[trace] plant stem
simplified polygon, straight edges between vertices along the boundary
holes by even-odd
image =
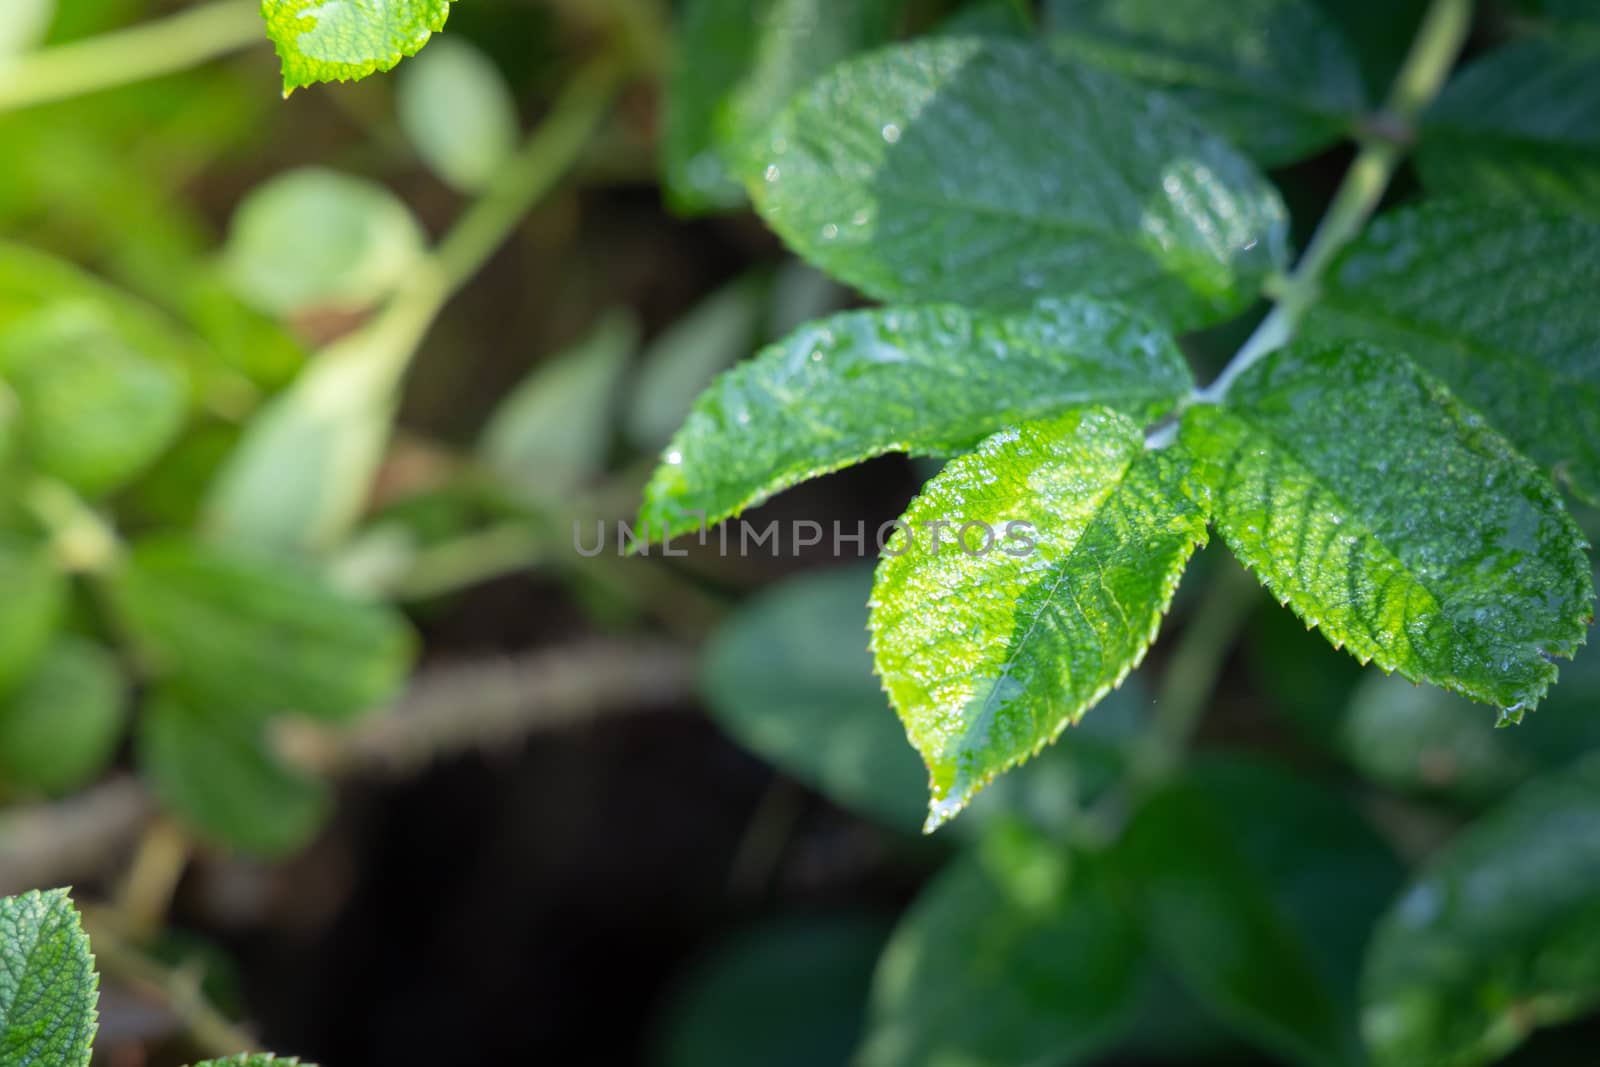
[[[183,70],[266,40],[258,4],[250,0],[219,0],[213,3],[134,27],[45,49],[0,66],[0,112],[28,107],[87,94]]]
[[[1318,296],[1321,276],[1340,250],[1358,234],[1380,202],[1408,148],[1394,137],[1368,137],[1363,140],[1361,150],[1344,178],[1307,249],[1278,296],[1274,307],[1213,383],[1194,397],[1197,403],[1216,403],[1223,399],[1239,375],[1289,340]],[[1439,91],[1471,27],[1473,7],[1471,0],[1433,0],[1384,106],[1384,127],[1410,131]]]

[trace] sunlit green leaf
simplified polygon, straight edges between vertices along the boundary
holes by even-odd
[[[1514,205],[1539,204],[1600,220],[1600,77],[1600,35],[1591,31],[1533,35],[1484,55],[1456,75],[1424,118],[1416,158],[1421,178],[1430,189],[1502,200]]]
[[[772,921],[745,931],[722,946],[692,971],[668,1010],[660,1062],[663,1067],[721,1067],[747,1064],[765,1067],[818,1067],[825,1064],[844,1064],[858,1039],[872,970],[887,929],[881,922],[863,917],[845,916]]]
[[[992,38],[929,38],[844,62],[803,92],[774,124],[750,183],[760,211],[790,246],[826,271],[880,300],[955,301],[974,306],[1018,308],[1042,295],[1082,293],[1124,301],[1183,328],[1229,318],[1254,300],[1263,277],[1285,261],[1284,209],[1275,192],[1249,163],[1164,98],[1097,71],[1073,67],[1028,44]]]
[[[15,393],[19,406],[19,445],[30,466],[95,496],[120,486],[152,462],[180,431],[188,404],[187,387],[180,369],[162,358],[139,350],[119,333],[112,315],[94,304],[58,304],[0,331],[0,377]]]
[[[0,898],[0,1065],[7,1067],[89,1067],[91,1046],[97,1027],[98,982],[88,941],[65,889],[45,892],[32,891],[16,897]]]
[[[396,104],[401,125],[420,156],[437,175],[457,189],[470,192],[482,189],[516,148],[518,123],[515,101],[502,75],[487,56],[463,41],[448,38],[438,42],[399,74]]]
[[[26,52],[42,42],[56,9],[56,0],[11,0],[0,13],[0,67],[5,66],[15,56]]]
[[[1501,708],[1512,717],[1535,705],[1558,674],[1552,657],[1570,657],[1584,638],[1594,593],[1582,537],[1549,481],[1400,353],[1358,345],[1300,344],[1267,357],[1236,383],[1226,406],[1200,406],[1185,414],[1180,439],[1199,457],[1205,482],[1214,490],[1214,519],[1234,553],[1301,616],[1358,658]]]
[[[938,456],[967,449],[999,428],[1076,405],[1101,404],[1145,418],[1172,404],[1192,387],[1187,368],[1172,339],[1139,317],[1094,300],[1042,303],[1031,311],[1004,315],[944,306],[848,312],[808,325],[720,378],[696,404],[648,488],[640,517],[653,531],[683,532],[732,516],[801,481],[891,450]]]
[[[240,296],[264,312],[285,316],[315,308],[361,309],[390,294],[412,269],[424,246],[421,228],[405,204],[387,190],[371,181],[312,166],[284,173],[252,190],[235,211],[223,255],[223,270]]]
[[[604,469],[617,420],[618,389],[626,366],[638,343],[638,325],[630,313],[613,310],[573,348],[536,367],[497,407],[483,432],[479,448],[489,466],[505,483],[536,499],[550,500],[575,488]]]
[[[866,1067],[1002,1067],[1076,1064],[1108,1049],[1129,1019],[1143,975],[1143,952],[1138,935],[1098,860],[1011,826],[985,836],[977,848],[958,858],[923,891],[891,937],[875,975],[868,1033],[856,1063]]]
[[[1367,105],[1360,70],[1351,47],[1312,0],[1235,0],[1221,5],[1208,0],[1050,0],[1050,44],[1064,55],[1115,71],[1171,93],[1217,130],[1261,161],[1274,165],[1305,156],[1346,136]]]
[[[988,780],[1046,746],[1124,678],[1144,657],[1192,550],[1206,539],[1206,515],[1187,492],[1187,458],[1179,447],[1147,452],[1139,425],[1105,409],[1089,409],[1001,432],[950,464],[927,485],[902,518],[906,525],[886,546],[873,591],[872,635],[877,668],[909,735],[930,769],[930,829],[958,811]]]
[[[771,119],[793,94],[842,58],[890,38],[893,14],[901,0],[688,0],[678,18],[678,45],[664,107],[663,166],[668,196],[677,209],[689,212],[736,207],[745,199],[737,179],[746,153],[755,148]]]
[[[150,666],[194,703],[241,716],[285,712],[338,720],[380,708],[394,697],[407,676],[414,642],[407,624],[393,609],[344,597],[316,577],[285,562],[213,549],[177,539],[158,539],[138,545],[111,585],[116,608]]]
[[[63,638],[47,649],[37,666],[18,689],[0,701],[0,780],[20,788],[54,794],[66,792],[89,781],[106,765],[122,735],[124,719],[124,682],[114,657],[93,643],[78,638]]]
[[[262,9],[269,34],[281,59],[285,96],[296,88],[320,82],[354,80],[395,67],[403,58],[415,55],[446,22],[451,0],[263,0]]]
[[[1437,853],[1390,911],[1372,942],[1366,975],[1363,1029],[1376,1062],[1384,1067],[1465,1067],[1492,1062],[1523,1041],[1534,1028],[1575,1019],[1600,1003],[1600,958],[1592,949],[1600,933],[1600,759],[1591,757],[1560,775],[1532,782]]]
[[[265,723],[224,705],[201,703],[170,693],[157,693],[140,709],[136,739],[140,773],[166,808],[209,839],[254,854],[271,856],[288,853],[305,846],[320,828],[332,806],[329,787],[285,765],[271,749]]]
[[[1588,501],[1600,503],[1600,303],[1593,299],[1593,279],[1600,274],[1600,225],[1511,205],[1443,200],[1387,214],[1377,219],[1331,268],[1310,323],[1311,331],[1373,342],[1404,351],[1466,403],[1480,411],[1528,457],[1557,470]]]

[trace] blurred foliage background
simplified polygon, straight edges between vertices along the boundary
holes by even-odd
[[[756,126],[806,74],[876,39],[958,25],[977,32],[1028,32],[1033,8],[1011,3],[816,4],[786,72],[762,68],[733,4],[464,0],[441,37],[389,76],[280,94],[277,65],[252,5],[119,0],[6,0],[0,27],[0,693],[0,890],[76,882],[107,977],[101,1009],[105,1063],[161,1064],[229,1044],[245,1021],[260,1042],[330,1066],[501,1063],[727,1065],[969,1064],[1346,1062],[1338,1049],[1303,1046],[1306,1032],[1351,1039],[1364,945],[1415,865],[1530,778],[1574,762],[1599,742],[1600,659],[1585,652],[1528,727],[1499,731],[1465,702],[1360,669],[1278,608],[1215,547],[1197,561],[1149,663],[1062,742],[992,788],[945,832],[923,839],[924,774],[874,680],[864,640],[870,560],[833,558],[832,544],[739,557],[689,543],[683,557],[575,552],[574,536],[631,516],[654,459],[712,376],[805,320],[859,301],[783,253],[706,147],[708,131]],[[899,515],[934,466],[893,457],[786,492],[752,517],[872,530]],[[1205,709],[1193,770],[1131,817],[1117,865],[1100,857],[1107,788],[1132,773],[1154,708],[1178,700]],[[1357,42],[1366,94],[1382,94],[1423,4],[1328,2],[1322,12]],[[1352,155],[1347,142],[1315,132],[1270,160],[1303,238]],[[1534,1017],[1579,1021],[1537,1036],[1515,1063],[1589,1065],[1597,1035],[1581,1001]],[[51,49],[195,11],[195,30],[40,68]],[[1484,51],[1561,12],[1489,5],[1471,47]],[[1249,322],[1185,339],[1203,380],[1227,359]],[[106,81],[99,91],[36,103],[27,93],[53,76]],[[143,60],[161,75],[116,85],[117,63]]]

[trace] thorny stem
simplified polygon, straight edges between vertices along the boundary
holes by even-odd
[[[259,5],[251,0],[222,0],[123,30],[48,48],[8,63],[0,62],[0,113],[79,96],[187,69],[265,40]]]
[[[1393,137],[1367,136],[1303,256],[1279,293],[1274,307],[1211,385],[1194,396],[1195,403],[1220,403],[1239,376],[1261,359],[1288,341],[1318,296],[1321,277],[1337,253],[1361,230],[1380,202],[1406,152],[1406,145]],[[1382,128],[1410,131],[1439,91],[1471,27],[1473,7],[1471,0],[1433,0],[1384,106]]]

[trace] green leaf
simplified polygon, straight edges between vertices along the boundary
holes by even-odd
[[[177,539],[155,539],[138,545],[110,585],[116,608],[151,668],[196,702],[241,715],[288,712],[327,719],[344,719],[383,707],[399,692],[410,666],[414,639],[404,619],[388,607],[347,598],[315,576],[283,562],[217,550]]]
[[[1012,827],[986,835],[978,847],[957,858],[923,891],[894,932],[875,975],[867,1039],[856,1061],[862,1067],[1011,1067],[1021,1064],[1076,1064],[1105,1051],[1120,1034],[1134,1007],[1144,971],[1141,941],[1098,860]]]
[[[88,1067],[97,1021],[98,982],[88,941],[65,889],[45,892],[32,891],[16,897],[0,898],[0,1067]]]
[[[36,666],[64,619],[68,603],[69,587],[65,576],[58,570],[48,545],[18,535],[0,534],[0,695],[12,691]]]
[[[468,43],[450,38],[437,43],[400,74],[395,98],[400,123],[410,141],[429,168],[451,186],[466,193],[481,190],[515,150],[520,130],[515,101],[503,76],[488,57]]]
[[[1030,37],[1034,31],[1032,8],[1026,0],[973,0],[942,21],[937,28],[938,33],[955,36],[988,35],[1022,38]]]
[[[616,424],[617,393],[624,371],[638,344],[638,326],[630,312],[618,310],[607,313],[587,336],[572,348],[541,364],[500,403],[484,430],[478,447],[490,469],[506,483],[533,500],[552,500],[578,487],[604,469]]]
[[[411,351],[412,337],[395,335],[380,319],[325,348],[292,386],[258,409],[205,495],[202,526],[211,539],[228,546],[286,555],[318,555],[338,547],[365,509],[386,448],[398,396],[398,375]]]
[[[227,705],[201,703],[174,693],[156,693],[139,712],[136,740],[140,771],[161,803],[206,838],[254,855],[280,856],[304,847],[322,826],[333,804],[329,787],[285,765],[271,749],[265,723]]]
[[[665,445],[679,428],[699,397],[722,370],[747,354],[755,343],[762,312],[762,289],[753,279],[741,279],[713,293],[661,334],[646,350],[633,381],[624,424],[634,445],[653,451]]]
[[[1053,0],[1049,6],[1051,46],[1063,54],[1170,92],[1210,125],[1264,164],[1284,164],[1311,154],[1346,137],[1367,105],[1360,66],[1339,30],[1311,0],[1239,0],[1221,5],[1205,0]]]
[[[1534,1028],[1578,1018],[1600,1003],[1600,958],[1592,949],[1600,933],[1600,758],[1591,756],[1561,775],[1534,781],[1435,854],[1386,916],[1371,945],[1365,982],[1364,1034],[1381,1067],[1467,1067],[1492,1062],[1523,1041]]]
[[[1539,204],[1600,220],[1600,79],[1594,76],[1600,60],[1600,33],[1559,33],[1530,37],[1489,53],[1454,76],[1424,118],[1415,160],[1423,182],[1430,190],[1497,199],[1514,205]]]
[[[707,647],[700,677],[707,704],[720,726],[743,745],[842,805],[897,829],[913,832],[921,825],[927,797],[925,772],[898,725],[873,674],[866,629],[871,577],[868,567],[850,567],[794,578],[752,599],[724,621]]]
[[[1236,382],[1226,406],[1198,406],[1185,414],[1180,437],[1200,460],[1203,481],[1214,490],[1214,519],[1233,552],[1300,616],[1362,661],[1498,706],[1512,717],[1535,705],[1558,674],[1552,656],[1571,657],[1584,638],[1594,593],[1583,538],[1549,481],[1400,353],[1353,344],[1337,346],[1301,343],[1267,357]]]
[[[193,1065],[193,1067],[316,1067],[315,1064],[303,1062],[296,1058],[286,1058],[267,1053],[245,1053],[219,1059],[211,1059]]]
[[[1301,934],[1300,918],[1320,923],[1326,916],[1313,912],[1308,916],[1285,908],[1281,888],[1275,894],[1270,872],[1258,866],[1247,841],[1239,841],[1236,822],[1203,786],[1181,781],[1157,791],[1141,806],[1116,846],[1115,858],[1143,925],[1161,956],[1174,967],[1190,991],[1216,1014],[1266,1048],[1298,1064],[1349,1065],[1358,1061],[1353,1025],[1342,1018],[1325,963]],[[1294,847],[1292,829],[1326,829],[1326,820],[1300,821],[1294,797],[1260,796],[1270,807],[1254,813],[1258,819],[1284,815],[1286,825],[1273,830],[1277,844],[1290,843],[1297,858],[1315,857],[1313,837]],[[1328,856],[1302,872],[1308,878],[1332,865]]]
[[[653,531],[687,532],[734,515],[801,481],[892,450],[935,456],[963,451],[1000,428],[1075,405],[1102,404],[1144,418],[1166,409],[1193,386],[1186,365],[1171,338],[1137,316],[1089,299],[1042,303],[1028,312],[1004,315],[944,306],[848,312],[808,325],[720,378],[700,400],[671,444],[646,493],[640,519]]]
[[[931,480],[903,517],[904,527],[886,546],[873,590],[872,645],[885,688],[931,774],[930,831],[958,811],[993,777],[1041,750],[1123,679],[1147,652],[1189,556],[1206,538],[1206,515],[1187,492],[1187,458],[1179,447],[1147,452],[1139,425],[1105,409],[1088,409],[996,434]],[[931,523],[949,524],[947,536]]]
[[[669,1007],[659,1061],[662,1067],[722,1067],[747,1064],[765,1067],[809,1067],[846,1063],[858,1038],[872,971],[886,931],[879,921],[862,917],[840,916],[773,921],[747,930],[725,944],[690,974]]]
[[[0,701],[0,779],[15,786],[52,794],[63,794],[92,780],[110,759],[121,736],[124,722],[124,681],[113,656],[88,640],[63,638],[47,650],[35,670],[17,691]]]
[[[152,462],[180,432],[188,406],[187,384],[179,367],[138,347],[119,332],[111,313],[93,304],[61,303],[14,324],[0,335],[0,373],[20,402],[19,442],[24,458],[37,469],[93,496],[122,486]]]
[[[403,58],[416,54],[435,32],[442,30],[448,16],[450,0],[263,0],[262,9],[268,32],[281,59],[285,97],[296,88],[320,82],[358,80],[376,72],[392,70]]]
[[[1563,767],[1587,752],[1600,747],[1600,717],[1593,713],[1600,704],[1600,648],[1591,643],[1583,647],[1532,719],[1519,729],[1496,729],[1462,699],[1429,687],[1415,687],[1398,678],[1368,674],[1355,692],[1339,724],[1340,748],[1366,777],[1396,789],[1445,795],[1473,803],[1495,798],[1540,771]]]
[[[1600,504],[1600,307],[1593,298],[1592,278],[1600,271],[1600,225],[1520,207],[1463,201],[1433,201],[1379,217],[1330,269],[1307,329],[1314,334],[1370,341],[1403,351],[1488,419],[1522,452],[1541,464],[1557,469],[1584,499]]]
[[[1010,309],[1027,306],[1040,296],[1080,293],[1123,301],[1184,329],[1230,318],[1254,301],[1264,277],[1285,262],[1285,210],[1276,193],[1250,164],[1166,99],[1098,71],[1073,67],[1028,44],[993,38],[933,38],[893,47],[839,65],[801,94],[775,123],[750,185],[761,212],[786,243],[822,269],[882,301],[941,301]]]
[[[410,273],[424,249],[424,233],[407,206],[384,187],[366,180],[313,166],[284,173],[251,190],[233,214],[221,266],[239,296],[263,312],[284,317],[316,308],[359,310],[388,296]]]
[[[841,59],[889,39],[900,0],[688,0],[678,18],[678,44],[664,105],[663,166],[668,198],[678,211],[696,212],[737,207],[745,198],[736,178],[770,122],[792,95]]]

